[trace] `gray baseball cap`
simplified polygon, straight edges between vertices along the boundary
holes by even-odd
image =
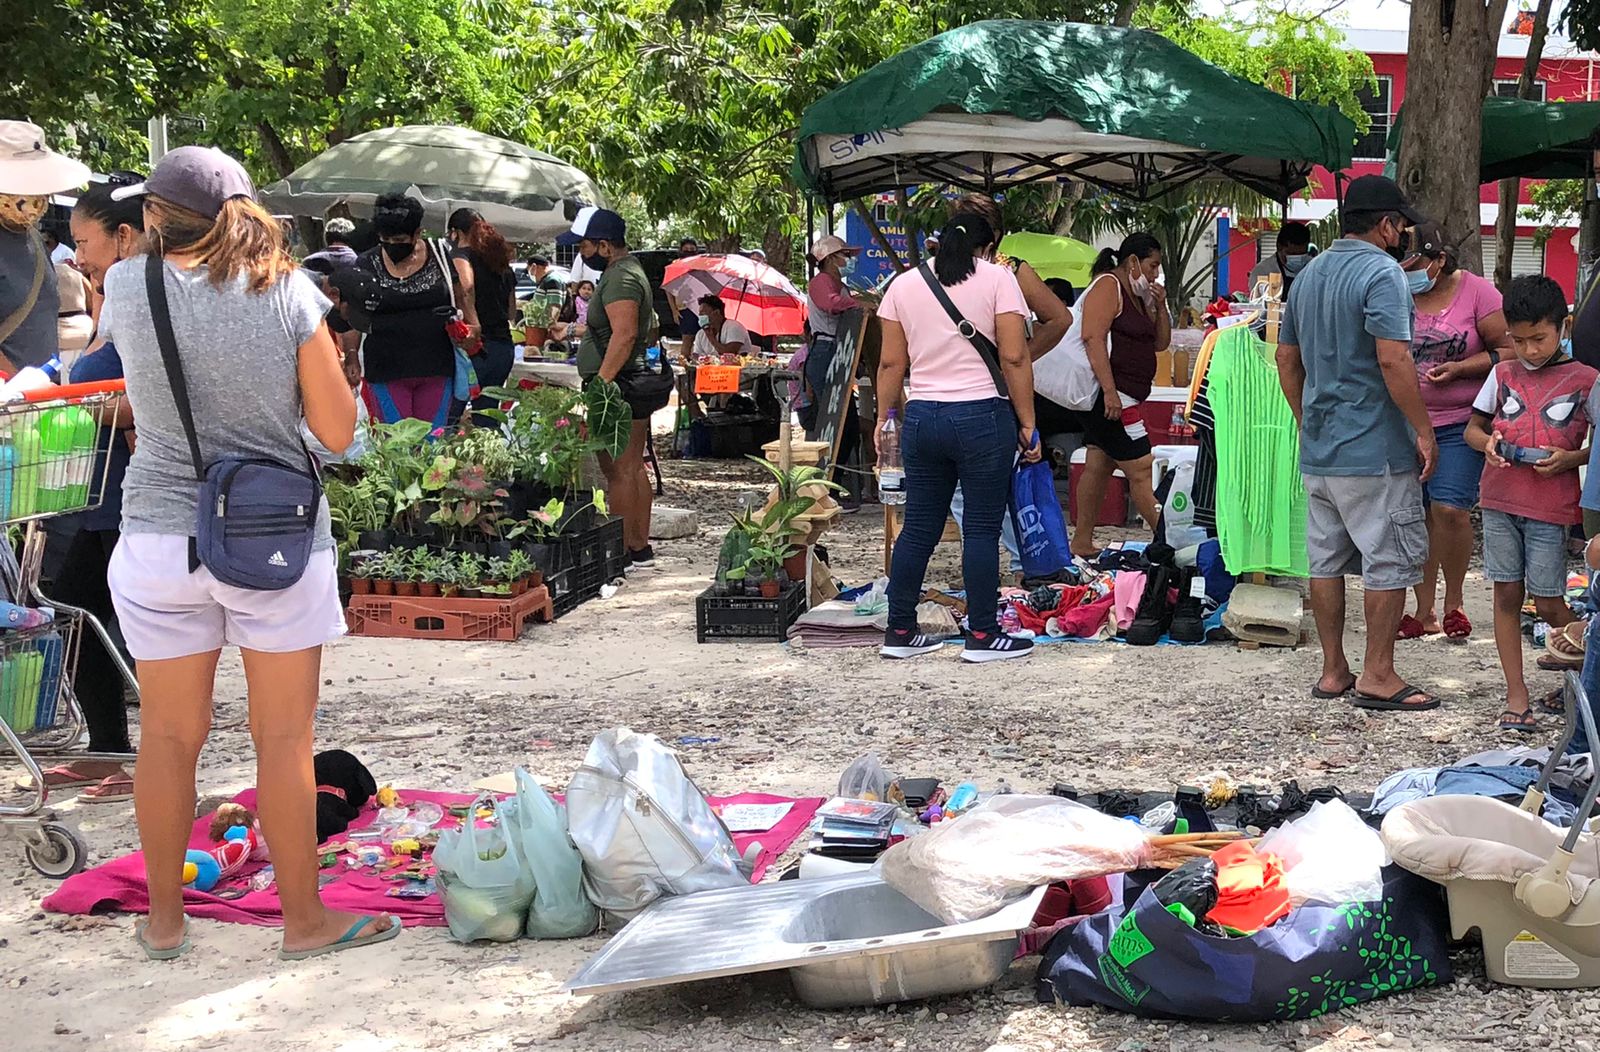
[[[214,220],[225,202],[236,197],[254,198],[255,190],[247,173],[237,161],[219,149],[199,146],[184,146],[173,150],[162,157],[148,177],[143,182],[112,191],[113,200],[122,200],[152,194]]]

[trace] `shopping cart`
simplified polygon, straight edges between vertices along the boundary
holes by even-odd
[[[109,470],[110,443],[125,440],[110,425],[123,403],[123,381],[51,387],[27,393],[22,401],[0,406],[0,525],[7,534],[0,548],[0,594],[17,605],[54,611],[51,621],[28,628],[0,628],[0,738],[14,752],[32,783],[32,798],[24,804],[0,804],[0,827],[22,828],[26,860],[43,876],[60,879],[81,870],[88,854],[80,835],[47,807],[48,797],[40,761],[58,758],[128,760],[128,755],[90,754],[81,748],[87,725],[73,689],[81,634],[87,628],[99,634],[127,686],[136,691],[136,681],[105,627],[90,612],[50,600],[40,589],[45,535],[40,523],[49,518],[93,509],[102,502]]]

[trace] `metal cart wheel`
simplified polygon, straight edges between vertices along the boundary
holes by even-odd
[[[28,834],[24,848],[26,859],[36,871],[47,878],[60,880],[75,874],[84,868],[88,857],[87,846],[78,833],[63,823],[50,821],[40,823],[36,832]]]

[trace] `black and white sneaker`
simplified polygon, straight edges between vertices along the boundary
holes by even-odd
[[[968,633],[961,659],[968,662],[989,662],[1026,657],[1035,646],[1031,639],[1016,637],[1003,633],[985,633],[973,631]]]
[[[637,569],[649,569],[655,567],[655,560],[653,548],[647,545],[644,549],[629,551],[629,560],[624,572],[630,572]]]
[[[942,645],[942,640],[917,632],[890,629],[886,630],[884,643],[880,649],[880,653],[883,657],[901,659],[915,657],[939,649]]]

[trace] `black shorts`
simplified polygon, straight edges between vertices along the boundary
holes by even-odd
[[[1094,408],[1078,414],[1083,424],[1085,444],[1099,449],[1114,461],[1121,463],[1136,461],[1150,455],[1152,451],[1145,423],[1138,404],[1124,408],[1120,421],[1110,420],[1104,415],[1105,397],[1103,392],[1097,398]]]

